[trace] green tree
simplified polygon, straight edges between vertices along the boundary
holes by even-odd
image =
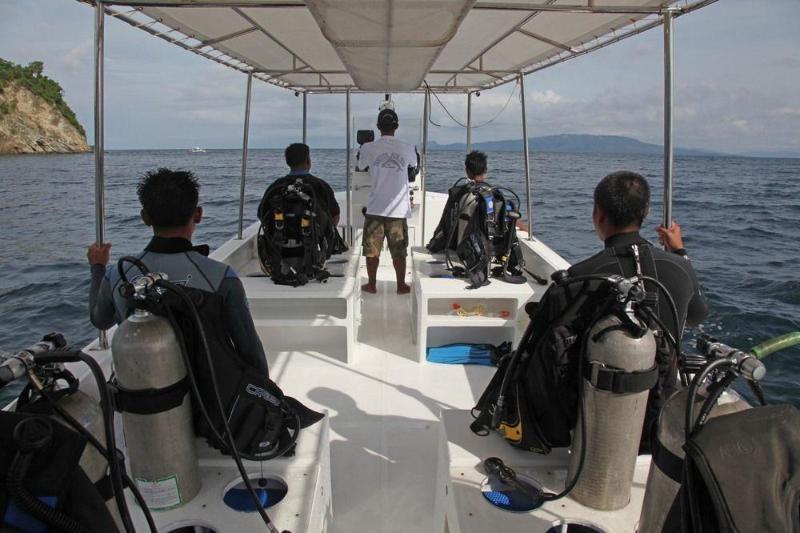
[[[34,61],[28,65],[27,69],[33,77],[38,77],[42,76],[44,66],[42,61]]]
[[[63,98],[63,89],[57,82],[43,75],[44,66],[42,61],[33,61],[24,67],[0,58],[0,94],[4,93],[3,89],[13,82],[19,83],[33,93],[53,105],[69,123],[73,125],[85,137],[85,131],[72,110]],[[13,103],[7,103],[0,111],[0,116],[10,112],[14,107]]]

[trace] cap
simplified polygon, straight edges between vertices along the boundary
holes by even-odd
[[[390,109],[384,109],[379,112],[377,122],[378,127],[385,129],[397,128],[399,123],[398,117],[394,110]]]

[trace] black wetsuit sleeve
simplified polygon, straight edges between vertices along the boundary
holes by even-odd
[[[682,259],[687,263],[685,267],[693,283],[693,292],[687,308],[686,325],[693,327],[701,323],[707,316],[709,312],[709,305],[700,285],[695,272],[691,264],[686,256]]]
[[[325,180],[320,180],[325,192],[325,194],[331,217],[335,217],[340,215],[341,210],[339,205],[335,197],[335,193],[329,184]]]
[[[220,283],[219,292],[224,301],[224,312],[225,330],[228,331],[238,353],[254,366],[262,371],[268,377],[268,370],[266,356],[262,345],[255,328],[247,303],[245,292],[241,282],[237,277],[227,277]]]
[[[105,276],[106,268],[100,264],[91,265],[91,279],[89,299],[90,322],[97,328],[103,330],[111,328],[116,322],[116,314],[113,299],[112,288],[109,281]]]

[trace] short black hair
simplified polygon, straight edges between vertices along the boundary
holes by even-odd
[[[307,144],[301,143],[292,143],[285,150],[285,156],[286,164],[293,169],[309,162],[310,156],[310,150]]]
[[[156,170],[147,172],[138,184],[137,193],[143,209],[149,218],[152,225],[156,228],[171,228],[183,226],[189,222],[198,204],[200,185],[192,172],[183,170],[173,170],[166,168],[159,168]]]
[[[480,151],[472,151],[465,157],[465,169],[468,177],[472,177],[482,175],[487,172],[487,158],[486,154]]]
[[[594,192],[594,199],[595,205],[600,207],[615,227],[622,228],[634,223],[641,226],[648,213],[650,198],[650,186],[644,177],[636,173],[628,171],[618,171],[604,177],[597,186]]]
[[[395,111],[387,108],[380,111],[377,120],[377,126],[381,133],[391,133],[397,130],[399,123],[398,117]]]

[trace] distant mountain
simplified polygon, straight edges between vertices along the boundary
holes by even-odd
[[[582,153],[624,154],[659,155],[663,153],[663,146],[654,144],[645,143],[633,138],[621,136],[607,135],[572,134],[555,135],[529,138],[529,147],[531,151]],[[489,151],[513,151],[522,150],[522,139],[483,142],[471,144],[474,149]],[[682,148],[675,148],[675,155],[727,155],[721,153],[708,151]],[[431,148],[442,150],[465,150],[465,143],[439,144],[432,141]]]
[[[768,158],[800,158],[800,152],[786,151],[755,151],[744,154],[745,157]]]

